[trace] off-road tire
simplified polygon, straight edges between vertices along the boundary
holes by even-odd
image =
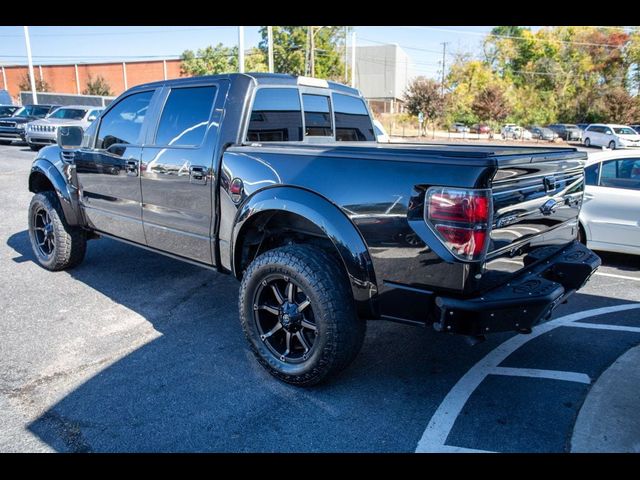
[[[244,333],[259,363],[271,374],[282,381],[299,386],[312,386],[337,374],[348,366],[357,355],[363,343],[366,327],[365,320],[358,318],[346,272],[331,256],[317,248],[305,245],[290,245],[268,251],[257,257],[249,266],[243,276],[239,298],[240,319]],[[298,363],[283,361],[274,354],[261,338],[255,302],[261,285],[266,285],[266,279],[281,275],[293,281],[309,300],[317,330],[316,336],[307,359]]]
[[[81,263],[85,256],[87,239],[85,231],[77,227],[68,226],[57,196],[54,191],[44,191],[34,195],[30,203],[28,216],[29,236],[33,252],[39,264],[44,268],[51,271],[70,269]],[[36,234],[35,213],[44,209],[48,214],[52,228],[53,236],[52,242],[53,246],[52,250],[48,255],[39,247]]]

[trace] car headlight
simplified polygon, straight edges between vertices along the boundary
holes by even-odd
[[[19,130],[24,130],[25,128],[25,124],[22,124],[20,123],[16,125],[16,128]]]

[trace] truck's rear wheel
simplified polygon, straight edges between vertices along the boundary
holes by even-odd
[[[346,275],[331,257],[318,249],[302,245],[291,245],[269,251],[259,256],[252,262],[244,275],[241,286],[239,304],[242,327],[254,353],[261,365],[276,377],[288,383],[303,386],[314,385],[341,371],[351,363],[361,348],[365,333],[365,321],[357,317],[354,303]]]
[[[31,245],[39,264],[47,270],[55,271],[72,268],[83,261],[86,250],[86,234],[82,229],[67,225],[58,199],[54,191],[44,191],[33,196],[29,208],[28,228]]]

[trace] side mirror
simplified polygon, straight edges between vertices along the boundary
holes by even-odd
[[[63,126],[58,129],[57,134],[57,142],[60,147],[64,150],[75,150],[80,148],[82,144],[84,133],[83,128],[78,126]]]

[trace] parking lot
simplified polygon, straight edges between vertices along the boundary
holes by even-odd
[[[274,380],[255,361],[243,337],[237,314],[238,284],[235,279],[107,239],[90,242],[85,263],[68,272],[51,273],[35,264],[27,233],[28,175],[34,153],[24,146],[0,146],[0,353],[0,451],[112,452],[117,451],[312,452],[445,452],[451,451],[554,452],[612,447],[640,450],[637,410],[629,411],[629,420],[620,424],[620,406],[630,394],[636,402],[639,386],[631,380],[625,388],[614,387],[621,376],[637,380],[637,362],[624,371],[640,340],[640,257],[602,253],[603,265],[587,286],[556,310],[552,321],[535,328],[531,335],[497,334],[470,348],[463,338],[381,321],[369,322],[364,348],[352,366],[331,383],[310,389],[294,388]],[[620,394],[616,408],[606,408],[609,393]],[[635,436],[635,447],[614,441]]]

